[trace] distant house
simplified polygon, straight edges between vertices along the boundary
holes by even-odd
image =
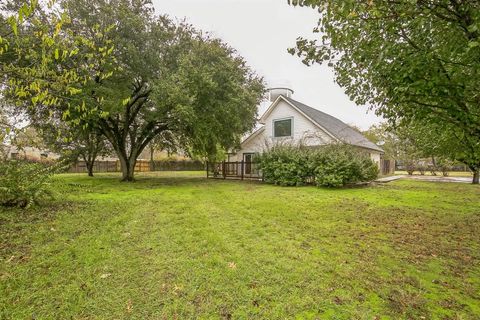
[[[359,132],[338,119],[319,110],[306,105],[291,98],[293,91],[286,88],[277,88],[270,91],[272,104],[268,108],[258,122],[262,125],[250,135],[243,140],[239,150],[229,154],[229,161],[243,161],[247,163],[251,162],[255,154],[261,153],[270,145],[274,145],[279,142],[303,143],[301,144],[314,147],[336,142],[343,142],[359,148],[369,154],[372,160],[376,162],[380,167],[383,149],[370,141]]]
[[[25,147],[19,148],[15,146],[10,146],[4,145],[4,152],[8,159],[18,159],[34,161],[38,161],[55,160],[59,158],[58,154],[50,152],[47,150],[34,147]]]

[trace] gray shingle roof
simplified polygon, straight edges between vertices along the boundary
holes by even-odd
[[[283,96],[284,100],[285,99],[296,107],[320,126],[327,130],[327,131],[338,139],[349,144],[382,152],[384,152],[382,148],[371,142],[360,133],[340,120],[321,111],[308,106],[293,99]]]

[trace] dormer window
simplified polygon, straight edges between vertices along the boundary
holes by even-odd
[[[281,137],[291,137],[292,135],[293,119],[291,118],[287,118],[289,119],[274,120],[273,123],[274,138]]]

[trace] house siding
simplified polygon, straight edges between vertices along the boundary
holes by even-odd
[[[243,153],[261,153],[271,145],[281,142],[298,143],[302,143],[309,146],[313,146],[325,144],[332,142],[333,140],[329,135],[313,123],[289,104],[281,99],[276,106],[267,117],[265,120],[264,130],[241,145],[241,149],[234,155],[230,155],[229,160],[232,161],[243,161]],[[273,121],[282,119],[292,119],[292,137],[287,137],[275,138],[273,132]]]
[[[290,141],[294,143],[298,143],[301,142],[307,145],[312,145],[310,146],[325,144],[332,141],[331,137],[317,126],[315,126],[312,122],[286,102],[281,99],[265,120],[265,129],[264,134],[268,141],[274,143],[282,141]],[[292,118],[293,124],[292,137],[275,138],[273,135],[273,120],[289,119],[287,118]]]
[[[381,163],[381,154],[378,152],[374,151],[370,151],[370,156],[371,160],[375,162],[379,167],[380,169]]]
[[[229,161],[242,161],[243,159],[243,154],[246,153],[262,153],[267,147],[267,135],[266,137],[265,132],[263,129],[263,131],[259,133],[253,138],[241,144],[241,150],[239,150],[236,154],[232,155],[229,156]]]

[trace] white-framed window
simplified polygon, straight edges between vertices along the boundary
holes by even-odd
[[[273,135],[275,138],[282,137],[291,137],[293,134],[293,118],[285,118],[287,119],[283,119],[273,120]]]

